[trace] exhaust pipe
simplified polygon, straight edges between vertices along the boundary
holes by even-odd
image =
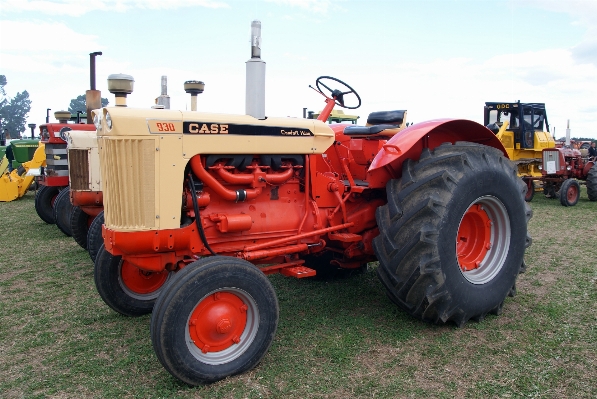
[[[94,109],[98,109],[102,107],[101,100],[101,92],[98,90],[96,90],[96,78],[95,57],[102,54],[102,52],[94,52],[89,54],[90,56],[90,90],[86,90],[86,105],[87,123],[89,124],[93,123],[93,116],[91,112]]]
[[[258,119],[265,119],[265,68],[266,64],[261,58],[261,22],[256,20],[251,23],[251,59],[246,62],[246,114],[254,117]]]

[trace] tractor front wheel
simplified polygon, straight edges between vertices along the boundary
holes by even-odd
[[[379,260],[378,275],[390,299],[412,316],[434,323],[452,322],[460,327],[470,319],[481,320],[489,313],[500,314],[506,295],[514,295],[516,279],[524,264],[524,253],[531,240],[527,235],[527,224],[533,212],[524,200],[525,184],[517,175],[515,166],[494,148],[468,143],[443,144],[432,151],[424,150],[418,162],[408,160],[403,164],[402,177],[387,183],[388,204],[378,208],[376,216],[381,234],[374,239],[374,248]]]
[[[566,180],[562,183],[561,188],[559,192],[560,197],[560,201],[563,206],[575,206],[580,198],[580,186],[577,180],[571,178]]]
[[[72,232],[70,226],[70,218],[73,207],[70,201],[70,191],[69,187],[65,187],[58,195],[54,203],[53,212],[54,219],[57,226],[64,234],[68,236],[72,236]]]
[[[243,260],[231,257],[215,256],[195,261],[178,272],[160,295],[151,318],[151,339],[158,359],[168,372],[185,383],[195,385],[213,382],[251,369],[256,366],[266,353],[274,338],[279,318],[279,307],[274,289],[268,278],[255,266]]]
[[[592,166],[592,167],[587,174],[586,185],[588,197],[590,201],[597,201],[597,163]]]
[[[55,222],[53,208],[56,198],[59,193],[59,187],[48,186],[42,185],[36,193],[35,198],[35,209],[39,217],[45,222],[49,224],[54,224]]]
[[[102,246],[99,251],[95,262],[94,275],[95,284],[98,292],[106,304],[117,312],[127,316],[140,316],[151,312],[156,300],[165,284],[173,273],[166,270],[159,272],[151,272],[140,269],[126,261],[120,256],[113,256]]]
[[[104,223],[104,211],[102,210],[93,220],[89,227],[87,238],[87,249],[90,256],[94,263],[100,248],[104,244],[102,234],[102,226]]]
[[[90,225],[94,219],[94,218],[86,213],[78,206],[74,206],[71,213],[70,222],[70,226],[73,238],[83,249],[87,249],[87,245],[88,233]]]

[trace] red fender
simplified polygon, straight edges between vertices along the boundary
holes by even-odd
[[[401,177],[402,164],[407,159],[419,160],[423,148],[433,149],[443,143],[449,142],[466,141],[490,146],[501,150],[505,157],[509,157],[506,150],[494,133],[480,124],[469,120],[459,119],[438,119],[412,125],[391,137],[376,156],[367,172],[368,176],[369,188],[384,188],[389,180]]]

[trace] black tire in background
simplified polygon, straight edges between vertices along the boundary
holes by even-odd
[[[97,255],[94,266],[94,279],[97,290],[104,302],[115,311],[123,315],[135,317],[150,313],[162,289],[172,273],[166,270],[159,272],[146,272],[122,260],[122,256],[113,256],[102,245]]]
[[[580,186],[577,180],[572,178],[568,178],[563,182],[559,193],[560,197],[560,201],[563,206],[574,206],[577,204],[580,197]]]
[[[588,197],[590,201],[597,201],[597,163],[592,166],[592,167],[587,174],[586,185]]]
[[[270,281],[258,268],[246,261],[231,257],[215,256],[200,259],[188,265],[177,273],[166,286],[157,301],[151,319],[151,337],[155,353],[161,363],[173,376],[190,385],[197,385],[213,382],[251,369],[259,363],[272,343],[277,329],[279,310],[276,294]]]
[[[83,249],[87,249],[87,245],[88,233],[90,224],[90,220],[93,220],[93,218],[87,214],[78,206],[74,206],[71,213],[70,222],[70,228],[74,239]]]
[[[87,249],[91,259],[95,262],[97,255],[100,249],[103,244],[102,231],[102,226],[104,223],[104,211],[102,210],[95,218],[92,222],[89,227],[87,238]]]
[[[527,191],[524,198],[526,202],[531,202],[534,197],[535,192],[535,188],[534,183],[532,180],[526,179],[523,178],[523,182],[527,185]]]
[[[500,314],[506,295],[514,295],[516,278],[523,267],[525,249],[532,242],[527,233],[527,224],[533,212],[524,200],[526,186],[517,175],[515,165],[504,157],[501,151],[486,146],[468,143],[443,144],[432,151],[424,150],[419,161],[406,160],[403,165],[402,178],[391,181],[386,185],[388,204],[378,208],[376,216],[381,234],[374,239],[374,249],[379,260],[378,275],[392,301],[408,313],[422,320],[438,324],[450,322],[462,327],[469,319],[481,320],[488,313]]]
[[[35,209],[39,217],[45,222],[49,224],[54,224],[55,222],[53,210],[54,203],[56,198],[59,193],[59,187],[41,185],[36,193],[35,198]]]
[[[54,203],[53,212],[54,219],[57,226],[64,234],[68,236],[72,236],[72,232],[70,228],[70,216],[73,207],[70,201],[70,191],[69,187],[62,189],[56,198]]]

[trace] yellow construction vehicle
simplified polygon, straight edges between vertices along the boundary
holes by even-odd
[[[542,171],[538,169],[542,161],[542,150],[548,148],[555,148],[555,142],[550,132],[544,103],[523,103],[519,101],[514,103],[508,103],[486,102],[484,112],[484,125],[492,131],[502,143],[510,158],[518,167],[518,174],[522,177],[540,177]]]
[[[1,176],[0,179],[0,202],[9,202],[21,197],[25,194],[33,182],[35,175],[29,172],[39,168],[45,166],[45,144],[39,141],[39,145],[35,151],[32,160],[23,163],[16,169],[9,173],[7,169]]]

